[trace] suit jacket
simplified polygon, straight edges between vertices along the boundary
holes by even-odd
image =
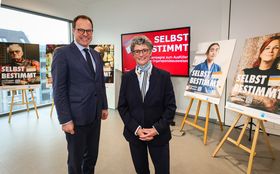
[[[59,122],[62,124],[72,120],[75,125],[84,125],[92,123],[96,117],[101,117],[101,111],[108,108],[105,88],[103,68],[103,63],[101,58],[99,54],[94,50],[90,49],[91,55],[93,56],[96,66],[96,73],[95,78],[82,54],[73,41],[70,45],[63,47],[57,49],[54,54],[52,65],[53,91],[54,101],[57,111]]]
[[[159,145],[166,144],[171,138],[171,134],[169,126],[174,117],[176,108],[175,99],[173,88],[169,73],[165,71],[159,69],[153,66],[153,67],[149,81],[149,88],[146,94],[145,98],[143,103],[139,83],[135,69],[123,75],[121,84],[118,107],[118,110],[123,121],[125,126],[123,133],[128,142],[139,143],[143,142],[135,134],[136,129],[139,125],[143,128],[150,128],[155,127],[159,134],[152,141],[148,142],[154,145]]]

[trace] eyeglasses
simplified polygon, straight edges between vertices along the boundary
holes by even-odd
[[[134,50],[133,53],[135,55],[140,55],[140,53],[144,54],[144,55],[148,53],[150,50],[151,49],[144,49],[142,50]]]
[[[84,34],[86,32],[88,34],[92,34],[93,32],[93,30],[91,29],[87,29],[89,30],[79,28],[77,29],[75,30],[77,30],[79,34]]]
[[[16,53],[16,54],[20,53],[20,50],[10,50],[9,53],[11,54]]]

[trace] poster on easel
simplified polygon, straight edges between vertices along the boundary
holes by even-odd
[[[40,58],[39,45],[37,44],[10,43],[9,43],[5,42],[0,44],[0,74],[1,72],[0,81],[0,89],[11,89],[24,88],[39,87],[40,83]]]
[[[105,83],[113,83],[114,81],[114,45],[110,44],[100,44],[96,45],[90,45],[90,47],[99,53],[102,59],[103,63],[104,77]],[[52,85],[51,66],[52,64],[53,56],[55,49],[56,49],[60,47],[66,46],[66,44],[47,44],[46,47],[46,71],[47,87],[53,86]]]
[[[190,69],[190,73],[188,81],[185,90],[184,95],[193,98],[197,98],[197,99],[209,101],[210,103],[219,104],[220,99],[222,94],[230,64],[236,40],[232,39],[233,40],[226,40],[210,42],[206,42],[198,44],[198,48],[192,65]]]
[[[99,52],[101,57],[103,61],[103,69],[104,73],[105,83],[114,83],[114,45],[110,44],[99,44],[95,45],[91,45],[89,46],[95,50],[95,51]]]
[[[57,48],[65,46],[67,44],[47,44],[46,47],[46,82],[47,80],[46,85],[47,87],[51,87],[52,85],[52,81],[51,68],[53,59],[53,55],[56,48],[57,50]]]
[[[226,108],[247,115],[252,116],[272,122],[280,124],[280,56],[280,33],[275,33],[268,35],[250,38],[246,40],[243,52],[240,58],[239,64],[235,76],[233,86],[231,93],[226,104]]]

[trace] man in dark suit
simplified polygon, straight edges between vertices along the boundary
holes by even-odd
[[[100,55],[95,51],[89,48],[89,45],[92,39],[93,29],[93,25],[92,21],[88,16],[80,15],[73,20],[73,28],[74,40],[70,45],[56,49],[55,51],[52,66],[53,88],[54,101],[57,111],[59,121],[66,135],[68,154],[68,174],[93,174],[98,154],[99,139],[101,119],[105,120],[108,116],[106,95],[103,70],[103,64]]]
[[[136,62],[136,68],[127,73],[122,76],[121,88],[119,97],[118,110],[125,126],[123,134],[129,143],[129,145],[135,169],[138,174],[149,174],[148,154],[148,150],[154,165],[156,174],[170,174],[169,149],[169,140],[171,139],[170,124],[174,118],[176,107],[173,86],[168,72],[161,70],[153,66],[150,60],[153,46],[150,40],[145,36],[138,36],[133,39],[131,45],[131,51]]]

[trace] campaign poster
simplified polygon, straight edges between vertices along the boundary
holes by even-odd
[[[122,72],[127,72],[135,68],[136,64],[131,51],[130,47],[132,39],[136,36],[143,35],[149,38],[153,44],[152,54],[151,59],[153,65],[159,68],[167,71],[173,76],[183,76],[185,77],[189,75],[189,67],[190,33],[190,27],[184,27],[180,28],[168,29],[163,30],[149,31],[133,33],[121,34],[122,46]]]
[[[99,53],[102,59],[103,63],[104,77],[105,83],[113,83],[114,81],[114,45],[110,44],[101,44],[97,45],[90,45],[90,47]],[[54,50],[60,47],[66,46],[66,44],[49,44],[47,45],[46,46],[46,72],[47,86],[51,86],[52,84],[51,67],[53,59]]]
[[[198,46],[194,60],[191,69],[188,81],[185,89],[184,96],[187,96],[209,101],[210,102],[218,105],[224,88],[225,82],[230,65],[231,60],[235,45],[236,40],[232,39],[233,40],[226,40],[210,42],[206,42],[198,44]]]
[[[114,45],[110,44],[99,44],[95,45],[91,45],[89,46],[95,50],[95,51],[99,52],[101,57],[103,61],[103,69],[104,73],[105,83],[114,83]]]
[[[67,45],[65,44],[47,44],[46,47],[46,77],[47,83],[46,81],[46,86],[49,87],[52,85],[52,81],[51,68],[53,59],[53,55],[55,50],[56,49],[60,47]]]
[[[24,87],[39,86],[40,84],[40,58],[39,45],[37,44],[10,43],[9,43],[0,43],[0,71],[1,75],[0,80],[0,88],[4,89],[8,89],[21,87],[26,86]]]
[[[271,34],[252,38],[248,38],[245,43],[244,49],[240,59],[238,68],[236,73],[232,90],[226,105],[227,108],[247,115],[266,120],[276,123],[280,124],[280,62],[279,63],[280,57],[280,33]]]

